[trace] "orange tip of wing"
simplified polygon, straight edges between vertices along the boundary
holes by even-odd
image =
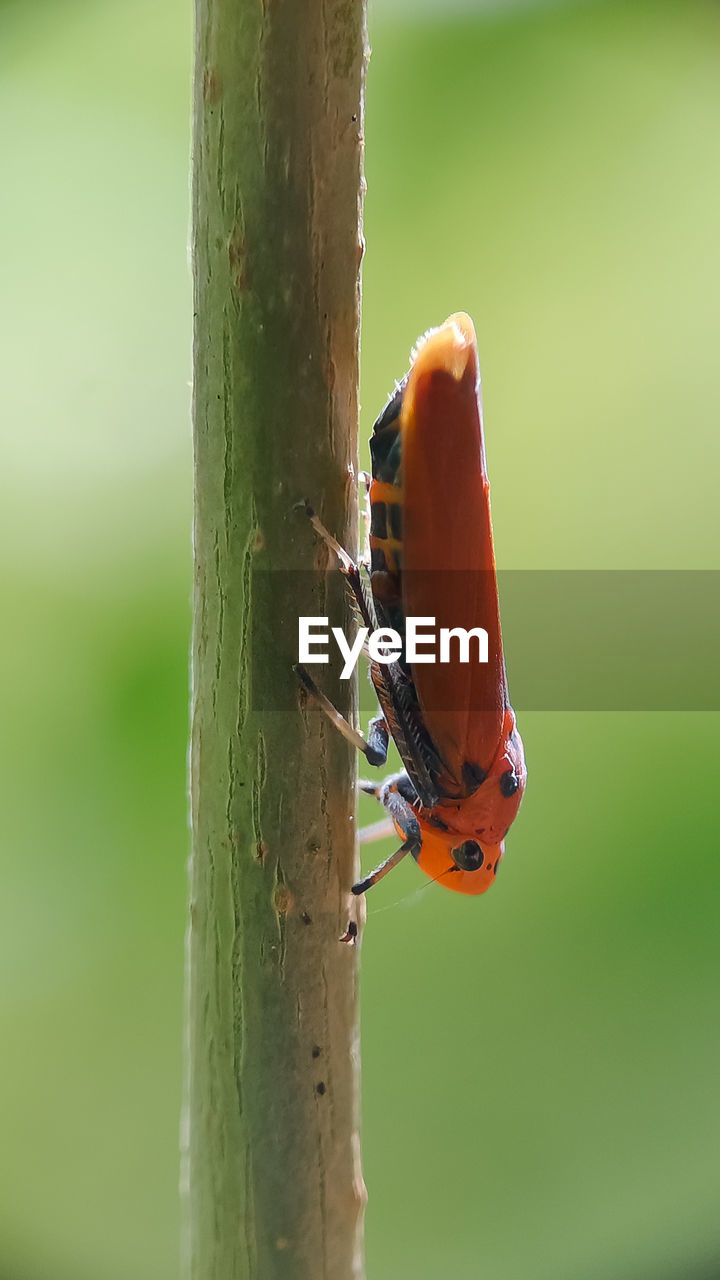
[[[413,381],[427,373],[446,372],[457,382],[463,378],[470,363],[477,365],[477,349],[476,338],[473,322],[467,314],[460,312],[451,316],[439,327],[428,331],[418,342],[415,350],[411,374]]]
[[[445,373],[457,384],[469,377],[475,395],[475,387],[479,382],[479,361],[475,331],[471,318],[466,313],[460,312],[451,316],[438,328],[429,330],[419,341],[413,353],[412,364],[405,393],[403,408],[408,418],[413,412],[416,394],[420,385],[430,376]]]

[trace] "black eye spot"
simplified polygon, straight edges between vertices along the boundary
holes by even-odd
[[[501,793],[504,797],[509,798],[515,794],[519,786],[519,779],[511,767],[501,775],[499,782]]]
[[[465,841],[462,845],[452,850],[452,856],[456,866],[465,871],[476,871],[482,867],[484,859],[483,851],[475,841]]]

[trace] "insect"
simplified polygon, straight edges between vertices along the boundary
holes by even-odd
[[[462,661],[458,646],[450,647],[450,660],[443,663],[398,658],[386,664],[370,661],[370,674],[379,702],[379,714],[370,722],[367,740],[347,723],[301,666],[296,669],[306,688],[345,736],[375,765],[385,764],[389,737],[394,739],[405,769],[380,783],[360,782],[361,789],[379,799],[402,843],[394,853],[351,889],[354,894],[364,893],[409,853],[428,877],[466,895],[483,893],[493,882],[503,853],[506,834],[517,813],[527,781],[523,747],[509,699],[502,643],[482,420],[478,350],[472,320],[458,312],[419,341],[409,370],[374,424],[371,446],[369,591],[361,571],[306,503],[313,527],[339,559],[363,623],[372,630],[392,628],[404,637],[406,618],[434,619],[438,627],[484,628],[488,636],[487,662]]]

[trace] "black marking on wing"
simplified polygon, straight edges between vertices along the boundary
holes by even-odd
[[[397,388],[376,421],[370,443],[373,480],[395,487],[396,495],[385,492],[383,500],[371,498],[371,587],[379,627],[396,630],[405,642],[405,616],[402,597],[403,525],[401,409],[407,377]],[[380,704],[410,780],[423,807],[431,810],[440,798],[456,798],[462,788],[440,756],[426,727],[410,669],[403,655],[399,661],[386,665],[371,663],[371,676]]]
[[[448,794],[443,781],[449,777],[447,768],[438,753],[426,728],[414,684],[397,661],[387,665],[371,663],[371,677],[383,712],[408,775],[424,808],[433,808],[439,800]]]
[[[404,391],[408,380],[408,373],[397,386],[374,423],[373,433],[378,434],[398,419],[400,413]]]
[[[382,547],[371,547],[371,575],[377,573],[383,573],[387,571],[387,563],[385,551]]]
[[[403,538],[403,508],[401,504],[392,504],[387,507],[387,521],[391,537],[401,542]]]
[[[370,443],[373,478],[388,483],[397,483],[401,461],[400,415],[407,377],[397,388],[375,422]]]
[[[372,537],[383,539],[387,538],[387,507],[385,503],[380,501],[376,501],[371,504],[371,520],[370,533]]]
[[[487,771],[483,769],[480,765],[470,762],[465,762],[462,767],[462,773],[463,781],[467,789],[467,794],[471,795],[480,787],[487,777]]]

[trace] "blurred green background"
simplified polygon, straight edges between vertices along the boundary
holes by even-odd
[[[167,0],[2,4],[3,199],[2,432],[0,467],[3,674],[0,1055],[0,1279],[163,1280],[178,1274],[177,1151],[181,1082],[186,833],[185,774],[190,561],[188,178],[191,11]],[[712,714],[525,714],[519,708],[531,779],[497,888],[478,902],[446,893],[405,864],[373,893],[363,954],[364,1118],[368,1264],[371,1280],[681,1280],[716,1280],[720,1270],[718,722]],[[363,443],[419,332],[461,307],[475,316],[481,352],[498,561],[506,568],[718,568],[720,10],[714,0],[415,6],[378,0],[371,13],[362,381]]]

